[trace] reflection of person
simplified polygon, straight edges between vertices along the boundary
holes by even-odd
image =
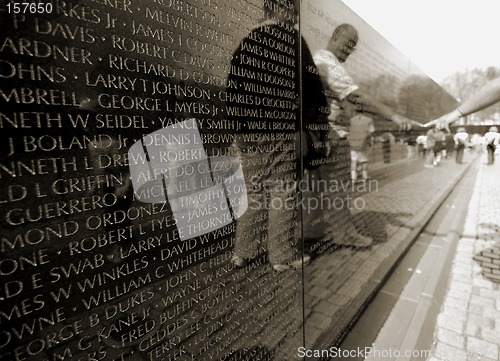
[[[321,49],[314,54],[314,61],[322,81],[328,101],[330,114],[328,118],[332,128],[336,130],[340,128],[336,142],[333,146],[336,153],[341,160],[340,165],[333,162],[322,165],[315,173],[316,178],[322,181],[344,181],[344,174],[348,173],[347,179],[351,179],[350,153],[349,144],[347,140],[347,134],[342,127],[346,125],[341,120],[346,118],[343,109],[348,109],[351,104],[358,108],[362,108],[364,115],[375,115],[393,122],[403,129],[410,129],[412,121],[394,111],[360,89],[342,65],[354,50],[358,41],[358,34],[355,28],[348,24],[343,24],[335,28],[325,50]],[[351,245],[361,247],[366,247],[372,245],[372,239],[361,235],[354,226],[349,209],[343,208],[329,221],[335,224],[334,242],[340,245]],[[331,194],[335,199],[345,201],[347,194]],[[347,164],[343,169],[342,164]]]
[[[454,137],[455,147],[456,156],[455,159],[457,164],[462,164],[464,151],[466,146],[469,144],[469,135],[464,127],[458,127],[457,132]]]
[[[356,182],[358,178],[358,166],[361,172],[362,180],[365,181],[368,179],[368,172],[367,165],[368,159],[365,153],[369,146],[370,145],[371,135],[375,130],[372,118],[369,117],[361,113],[359,113],[350,119],[349,135],[348,136],[351,153],[351,178],[352,182]]]
[[[500,142],[500,135],[498,132],[498,128],[495,126],[491,126],[493,127],[490,127],[488,132],[485,133],[484,137],[486,145],[486,148],[488,156],[488,165],[492,165],[494,162],[494,154],[496,149]]]
[[[417,146],[418,152],[418,157],[422,157],[425,158],[427,149],[426,146],[427,138],[425,134],[420,134],[416,139]]]
[[[424,164],[424,167],[429,168],[434,168],[436,159],[435,154],[435,150],[434,150],[436,142],[436,137],[437,129],[433,128],[432,128],[427,131],[426,136],[426,147],[427,157]]]
[[[440,162],[442,158],[444,150],[445,150],[445,134],[441,129],[437,129],[435,133],[435,139],[434,154],[435,160],[434,165],[439,165]]]
[[[393,121],[402,128],[411,128],[411,120],[397,114],[384,105],[368,95],[362,92],[349,75],[342,65],[352,52],[357,44],[358,38],[357,32],[351,25],[343,24],[335,29],[326,49],[318,51],[314,56],[314,62],[323,84],[328,101],[329,114],[328,118],[331,128],[337,131],[337,135],[331,137],[334,149],[333,153],[339,155],[335,162],[331,159],[317,169],[310,172],[309,177],[314,180],[330,182],[342,182],[351,178],[350,155],[349,143],[347,139],[346,125],[341,120],[346,118],[342,108],[349,108],[348,103],[363,108],[363,112],[376,114]],[[335,215],[328,220],[331,224],[325,227],[324,233],[331,233],[335,244],[362,247],[366,247],[372,245],[372,240],[360,234],[354,226],[349,209],[345,205]],[[305,238],[319,238],[327,235],[318,235],[317,230],[324,227],[311,227],[311,229],[304,228]],[[340,192],[328,195],[335,200],[347,204],[347,194]],[[326,218],[324,214],[316,217],[318,219]]]
[[[478,133],[474,133],[471,137],[471,146],[474,151],[478,151],[481,152],[483,151],[482,147],[484,138],[479,134]]]
[[[414,135],[410,134],[409,135],[405,137],[405,142],[407,149],[407,159],[414,159],[415,157],[415,151],[417,143],[415,138]]]
[[[427,123],[426,126],[431,126],[435,125],[439,128],[447,128],[452,123],[456,121],[461,117],[469,115],[485,108],[499,101],[500,101],[500,77],[497,77],[489,82],[476,93],[465,101],[454,110],[438,118]]]
[[[455,147],[455,143],[453,134],[450,133],[452,132],[446,132],[445,137],[445,144],[446,158],[450,158],[453,155]]]
[[[107,194],[113,194],[115,201],[109,206],[105,208],[104,212],[112,214],[118,211],[128,211],[134,199],[134,193],[128,165],[107,164],[110,159],[115,159],[117,155],[128,153],[125,149],[126,145],[126,138],[120,137],[117,133],[109,135],[100,142],[94,145],[90,144],[88,148],[88,154],[92,164],[92,171],[97,179],[103,179],[104,181],[95,182],[89,191],[96,195],[103,196]],[[129,246],[133,240],[132,223],[128,216],[123,221],[119,223],[108,221],[103,222],[104,231],[107,233],[112,232],[119,232],[123,237],[122,246]],[[88,94],[85,98],[80,101],[82,110],[90,113],[95,114],[97,107],[97,96],[94,94]],[[106,258],[113,263],[118,263],[122,262],[120,251],[120,245],[113,243],[107,253]],[[89,136],[93,133],[93,129],[86,126],[82,130],[83,133]]]
[[[382,146],[383,160],[384,163],[390,163],[391,161],[391,141],[393,137],[391,133],[387,132],[384,132],[381,137]]]
[[[226,109],[234,110],[228,118],[234,120],[240,129],[236,134],[236,145],[243,168],[248,192],[249,206],[245,214],[238,219],[235,240],[234,254],[231,260],[235,266],[242,267],[251,259],[255,258],[265,248],[269,262],[275,271],[282,271],[291,267],[298,268],[302,266],[302,259],[298,255],[298,249],[294,230],[284,225],[293,224],[297,214],[295,199],[296,190],[293,184],[297,176],[296,142],[299,128],[298,123],[290,128],[290,123],[298,119],[295,101],[289,94],[295,95],[299,94],[297,65],[299,64],[299,37],[297,29],[284,31],[284,26],[292,29],[296,17],[293,4],[289,7],[275,0],[264,4],[264,20],[243,39],[234,53],[232,58],[228,84],[237,84],[226,89]],[[285,42],[278,37],[286,31],[292,40]],[[274,57],[267,56],[257,57],[256,53],[275,54]],[[283,52],[271,44],[281,44],[284,48]],[[266,93],[275,94],[272,98],[264,98]],[[277,132],[274,128],[290,130]],[[279,77],[274,69],[280,69]],[[296,55],[288,55],[285,50]],[[288,180],[288,186],[282,185]]]
[[[121,146],[119,141],[116,137],[111,137],[109,142],[104,142],[95,146],[90,146],[89,151],[96,177],[100,176],[104,176],[107,181],[103,184],[94,183],[93,193],[98,194],[102,196],[106,194],[113,194],[116,199],[112,206],[106,208],[106,212],[112,213],[116,211],[128,211],[133,201],[133,190],[129,173],[127,167],[122,169],[114,166],[104,167],[99,167],[103,157],[110,158],[120,153],[119,147]],[[104,222],[104,229],[107,233],[120,231],[124,237],[130,241],[132,236],[131,222],[129,218],[125,217],[124,221],[120,223],[108,222]],[[113,244],[107,256],[108,260],[114,263],[121,263],[120,248],[117,244]]]
[[[314,56],[314,61],[323,80],[325,89],[329,90],[328,94],[330,105],[330,118],[333,122],[337,121],[341,110],[343,101],[347,101],[352,103],[361,105],[365,112],[372,112],[399,125],[402,129],[407,129],[411,128],[411,120],[394,112],[393,110],[363,91],[358,87],[342,65],[353,51],[354,51],[358,41],[358,35],[356,29],[352,26],[348,24],[343,24],[335,28],[326,48],[318,51]]]

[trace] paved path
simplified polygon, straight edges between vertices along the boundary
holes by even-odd
[[[451,272],[449,288],[437,320],[434,338],[433,356],[427,360],[432,361],[498,360],[500,355],[500,279],[500,244],[500,165],[487,166],[485,153],[481,158],[478,176],[469,206],[462,236],[459,241]]]

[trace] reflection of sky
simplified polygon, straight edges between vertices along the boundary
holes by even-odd
[[[355,14],[339,0],[304,0],[301,15],[301,30],[312,52],[321,48],[325,48],[334,28],[342,23],[349,23],[357,29],[359,36],[358,45],[344,65],[353,76],[358,80],[363,77],[361,68],[369,68],[368,78],[390,71],[394,75],[403,77],[408,73],[419,73],[418,69],[411,67],[408,57],[398,49],[389,43],[360,17]]]
[[[493,65],[500,67],[500,49],[498,45],[498,15],[500,11],[500,0],[481,0],[467,1],[445,0],[379,0],[375,1],[357,0],[341,0],[346,4],[402,52],[407,55],[427,74],[439,82],[447,76],[457,71],[467,68],[484,67]]]
[[[359,84],[369,81],[384,75],[390,75],[396,83],[390,88],[397,93],[399,87],[409,74],[419,73],[418,69],[412,67],[408,58],[376,32],[362,19],[354,13],[339,0],[304,0],[301,15],[301,27],[302,33],[313,53],[318,49],[325,48],[335,27],[343,23],[349,23],[357,29],[359,36],[358,43],[355,50],[343,65],[354,80]]]
[[[301,32],[313,53],[319,49],[326,47],[329,39],[335,27],[343,23],[349,23],[357,29],[359,37],[356,49],[343,65],[349,74],[363,90],[396,111],[418,121],[434,118],[452,109],[455,105],[455,100],[445,93],[430,79],[417,68],[406,55],[389,42],[340,0],[303,0],[300,20]]]

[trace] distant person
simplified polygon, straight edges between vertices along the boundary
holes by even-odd
[[[410,134],[405,137],[405,142],[407,150],[407,159],[415,159],[416,149],[417,144],[415,136],[411,134]]]
[[[471,144],[473,148],[473,150],[481,152],[483,151],[482,147],[484,139],[480,134],[476,133],[474,133],[471,137]]]
[[[498,132],[498,128],[495,126],[491,126],[493,127],[490,127],[488,132],[485,133],[484,138],[486,144],[486,148],[488,156],[488,165],[493,165],[494,161],[494,154],[496,149],[500,142],[500,135]]]
[[[462,164],[463,160],[463,156],[465,148],[469,145],[470,141],[470,139],[469,135],[464,127],[458,127],[457,132],[454,137],[455,145],[455,152],[456,156],[455,159],[457,164]]]
[[[446,136],[442,129],[437,129],[435,133],[435,137],[434,156],[435,158],[434,165],[439,165],[444,153],[445,149],[445,138]]]
[[[383,158],[383,162],[387,164],[391,162],[391,142],[394,137],[393,136],[390,132],[384,132],[381,137],[382,148]]]
[[[446,132],[445,135],[445,156],[447,159],[453,156],[455,150],[455,146],[454,135],[450,132]]]
[[[435,154],[434,150],[436,142],[436,136],[437,130],[436,128],[432,128],[427,131],[426,136],[426,141],[425,148],[426,146],[427,157],[424,164],[424,167],[429,168],[433,168],[435,165],[436,157],[435,159]]]
[[[419,157],[425,158],[426,154],[426,146],[427,138],[425,134],[420,134],[422,135],[417,136],[416,140],[417,146],[418,157],[421,158]]]

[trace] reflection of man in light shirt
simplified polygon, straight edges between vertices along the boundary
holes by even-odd
[[[322,77],[329,103],[330,109],[329,119],[333,122],[337,120],[341,113],[340,102],[345,99],[348,95],[359,89],[352,79],[341,64],[341,63],[333,53],[328,50],[319,50],[314,56],[314,60]]]
[[[316,52],[314,56],[314,61],[316,65],[323,82],[324,88],[330,104],[330,114],[329,119],[333,122],[337,121],[341,110],[341,102],[346,100],[352,103],[362,105],[365,110],[382,116],[382,118],[393,121],[401,127],[407,129],[411,128],[411,120],[398,114],[391,109],[368,94],[363,92],[355,83],[342,65],[353,51],[354,51],[358,41],[358,34],[355,28],[348,24],[341,24],[333,32],[332,36],[328,43],[327,48]]]
[[[384,119],[391,120],[404,129],[411,128],[411,120],[397,114],[385,105],[361,91],[342,65],[357,46],[358,36],[356,29],[348,24],[341,24],[333,32],[326,49],[317,51],[313,58],[322,81],[325,94],[329,103],[329,121],[332,127],[342,139],[335,144],[334,154],[339,155],[336,160],[319,167],[317,177],[324,181],[343,181],[344,174],[351,173],[350,164],[350,152],[347,138],[347,125],[339,122],[342,117],[342,103],[346,101],[358,107],[362,107],[364,112],[378,114]],[[352,245],[365,248],[373,243],[371,239],[357,232],[350,216],[349,210],[345,207],[332,220],[337,228],[343,229],[334,239],[336,244],[345,245]],[[344,227],[338,227],[341,223]],[[336,198],[342,197],[337,194]],[[351,178],[350,174],[347,178]]]

